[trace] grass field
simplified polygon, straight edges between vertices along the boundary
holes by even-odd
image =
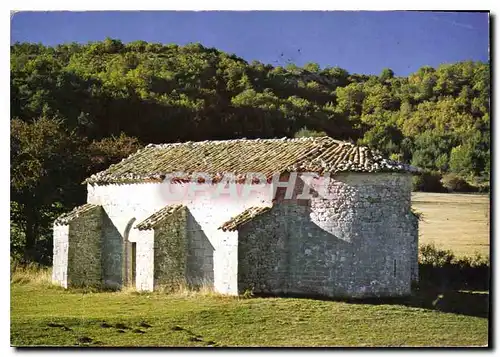
[[[489,222],[489,195],[453,194],[422,193],[413,193],[412,198],[412,207],[423,214],[423,220],[419,225],[419,244],[433,243],[439,248],[452,250],[457,256],[472,255],[477,252],[484,256],[489,256],[490,231]]]
[[[463,297],[451,294],[429,295],[417,301],[364,303],[287,298],[261,298],[243,299],[215,296],[203,296],[189,297],[164,295],[157,293],[148,294],[118,293],[93,293],[85,294],[27,284],[19,285],[11,285],[11,344],[16,345],[116,346],[338,346],[483,346],[487,344],[488,321],[485,317],[485,311],[461,310]],[[487,294],[463,294],[469,299],[468,307],[488,298]],[[456,313],[449,313],[435,310],[451,308]]]
[[[16,277],[11,284],[11,344],[17,346],[210,346],[221,347],[232,346],[485,346],[488,342],[488,292],[452,290],[428,286],[422,282],[421,287],[413,296],[403,299],[360,301],[340,301],[288,298],[253,298],[247,299],[206,294],[179,294],[169,295],[156,293],[112,292],[86,293],[75,290],[64,290],[49,285],[50,274],[47,270],[44,274],[27,272]],[[424,221],[420,223],[420,244],[433,243],[442,248],[449,249],[460,255],[471,255],[477,251],[487,256],[489,245],[489,201],[487,196],[426,194],[418,193],[413,195],[413,207],[424,214]]]

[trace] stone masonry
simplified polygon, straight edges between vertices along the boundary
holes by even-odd
[[[54,225],[54,246],[53,279],[63,287],[74,286],[95,286],[100,287],[102,284],[102,266],[101,262],[102,242],[102,232],[103,210],[101,206],[93,206],[73,217],[69,217],[67,221],[57,221]]]
[[[355,297],[408,295],[411,291],[411,281],[417,277],[417,221],[410,209],[411,176],[402,174],[373,174],[369,175],[349,173],[336,175],[328,191],[336,197],[328,201],[318,196],[303,205],[296,200],[281,201],[269,211],[257,217],[240,228],[238,232],[239,250],[238,286],[240,293],[246,290],[264,293],[284,293]]]

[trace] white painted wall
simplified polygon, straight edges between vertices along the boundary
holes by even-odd
[[[253,185],[252,190],[248,195],[243,195],[245,184],[230,184],[233,190],[240,193],[235,197],[228,194],[216,197],[212,195],[215,186],[207,184],[196,184],[192,183],[174,184],[164,183],[148,183],[100,185],[88,185],[88,203],[102,205],[105,211],[123,238],[127,224],[132,218],[136,218],[135,225],[166,205],[181,203],[186,206],[214,248],[214,289],[220,293],[237,295],[237,269],[238,263],[237,250],[237,232],[225,232],[217,229],[226,221],[250,207],[257,206],[269,206],[272,202],[272,192],[269,184],[261,186]],[[130,241],[137,242],[137,273],[136,288],[142,290],[153,290],[153,247],[152,234],[132,228],[128,237]]]
[[[140,291],[149,291],[153,290],[154,286],[154,230],[147,230],[145,231],[138,231],[136,235],[136,289]]]
[[[69,232],[69,225],[53,225],[53,262],[52,281],[57,284],[61,285],[62,287],[67,288],[68,286],[68,270],[68,254]]]

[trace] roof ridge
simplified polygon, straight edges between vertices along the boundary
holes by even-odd
[[[227,143],[248,142],[290,142],[298,142],[317,141],[319,142],[324,141],[327,139],[332,142],[339,144],[355,145],[355,144],[345,141],[338,140],[328,136],[321,136],[317,137],[310,137],[290,138],[286,137],[278,138],[256,138],[252,139],[242,138],[233,139],[213,140],[191,141],[168,143],[155,144],[151,143],[145,146],[145,148],[164,148],[177,146],[182,145],[200,145],[209,143],[212,144],[223,144]]]
[[[100,205],[89,203],[85,203],[81,205],[74,207],[71,211],[64,213],[60,215],[54,220],[54,224],[57,225],[66,225],[74,219],[79,217],[82,214],[87,212],[92,209],[99,207],[101,207]]]
[[[238,214],[232,217],[221,225],[218,229],[225,231],[235,231],[241,226],[245,224],[266,212],[270,211],[273,207],[273,205],[268,206],[255,206],[249,207]]]
[[[154,228],[156,225],[171,215],[186,206],[182,204],[169,204],[155,211],[146,218],[141,221],[134,226],[135,229],[142,230],[146,230]]]

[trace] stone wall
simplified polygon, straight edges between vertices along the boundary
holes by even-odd
[[[355,174],[349,174],[339,175],[332,189],[342,191],[345,186],[352,187],[355,193],[350,199],[354,206],[354,220],[351,234],[353,242],[359,247],[356,253],[356,261],[366,262],[354,269],[353,280],[350,290],[354,290],[353,295],[389,295],[394,296],[410,294],[411,290],[412,275],[415,265],[418,252],[418,224],[411,210],[411,175],[394,173],[369,175]]]
[[[101,253],[101,245],[103,214],[103,209],[99,206],[84,212],[69,222],[68,245],[68,286],[102,286]]]
[[[239,232],[239,261],[238,280],[240,293],[248,289],[258,293],[320,295],[333,295],[340,296],[349,295],[343,282],[352,280],[352,265],[355,249],[347,242],[324,230],[311,220],[311,208],[290,200],[278,203],[272,210],[243,226]],[[336,291],[331,291],[334,285]]]
[[[161,222],[154,230],[154,288],[166,288],[168,289],[175,288],[186,283],[187,235],[186,227],[187,225],[187,218],[186,209],[184,208],[175,212],[166,219]]]
[[[284,212],[284,205],[279,204],[257,218],[249,222],[241,227],[238,232],[239,236],[238,243],[238,288],[240,295],[247,291],[273,293],[286,292],[288,288],[289,268],[292,266],[289,260],[291,252],[288,247],[288,235],[286,232],[286,220],[282,215]]]
[[[413,230],[410,231],[411,239],[410,253],[411,255],[411,276],[412,282],[418,283],[419,279],[419,270],[418,259],[419,243],[418,238],[419,240],[419,234],[418,225],[419,220],[417,216],[413,215],[410,220],[412,221],[413,225]]]
[[[240,292],[253,287],[256,292],[278,293],[313,294],[332,296],[396,296],[409,294],[417,250],[415,217],[411,213],[411,176],[404,174],[349,174],[337,174],[328,189],[333,199],[322,198],[318,194],[306,204],[301,200],[280,200],[273,209],[240,228],[239,235],[239,260],[238,283]]]

